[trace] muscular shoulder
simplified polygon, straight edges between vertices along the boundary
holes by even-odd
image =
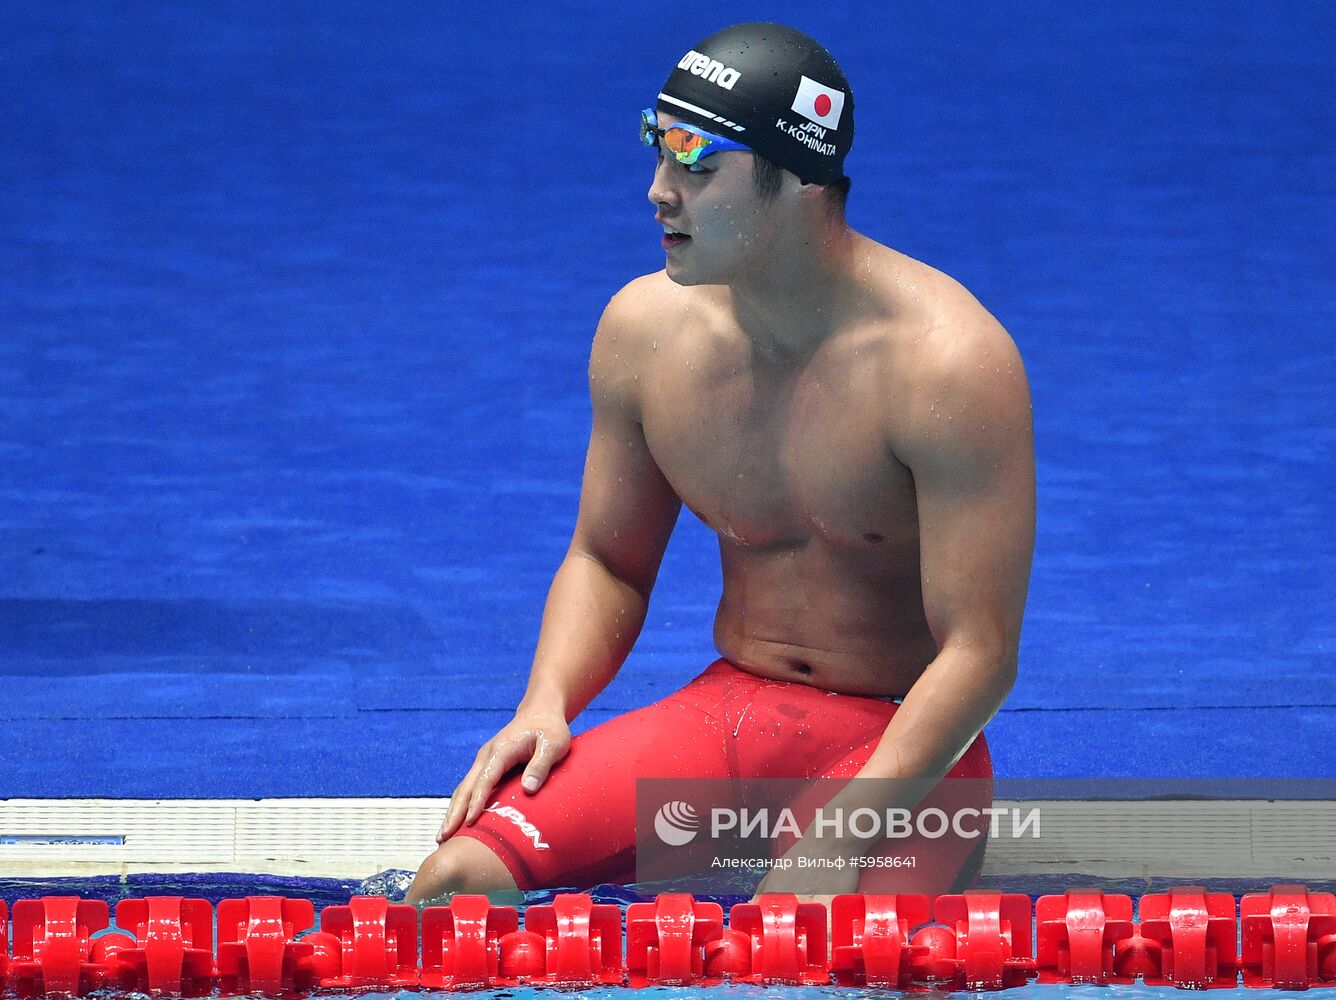
[[[936,271],[924,302],[923,329],[910,356],[918,381],[939,390],[987,392],[1010,380],[994,376],[1020,373],[1020,357],[1014,341],[1000,323],[967,289],[945,274]]]
[[[641,379],[661,340],[665,341],[683,325],[684,318],[694,306],[692,290],[677,286],[661,271],[632,279],[614,295],[605,308],[596,330],[590,356],[590,381],[595,403],[616,403],[638,413]]]
[[[685,307],[684,289],[674,284],[662,271],[637,277],[626,284],[610,299],[600,320],[595,343],[596,348],[600,341],[617,342],[618,346],[633,346],[652,334],[653,330],[671,318],[671,312]]]
[[[1011,336],[971,293],[951,277],[924,266],[922,309],[913,336],[907,338],[898,352],[902,377],[897,394],[901,402],[897,447],[911,454],[952,442],[973,451],[976,445],[990,451],[1002,443],[997,438],[1030,436],[1030,402],[1027,381],[1019,352]]]

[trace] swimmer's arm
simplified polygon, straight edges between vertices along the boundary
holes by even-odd
[[[585,464],[578,517],[570,546],[549,591],[527,692],[520,708],[562,712],[567,721],[573,720],[614,677],[639,635],[664,552],[682,505],[649,451],[640,421],[638,368],[643,346],[643,323],[651,322],[633,284],[611,301],[596,332],[589,368],[593,426]]]
[[[527,690],[511,722],[481,748],[472,767],[456,788],[437,840],[444,841],[462,825],[475,823],[502,777],[523,764],[522,789],[532,795],[570,748],[569,724],[615,676],[640,632],[659,566],[681,505],[649,452],[639,420],[637,325],[647,321],[635,296],[624,290],[609,303],[596,333],[590,363],[593,427],[586,460],[577,522],[568,551],[556,574],[547,597]]]
[[[976,349],[921,382],[926,393],[911,405],[912,421],[896,444],[896,455],[913,471],[920,524],[921,570],[925,613],[939,652],[906,696],[858,777],[910,779],[893,790],[878,785],[850,787],[848,796],[895,794],[905,800],[831,804],[908,808],[950,770],[1002,704],[1015,682],[1019,639],[1034,541],[1035,493],[1032,422],[1029,394],[1019,356],[999,326],[982,363]]]
[[[921,572],[925,613],[939,653],[907,694],[866,769],[868,777],[942,778],[996,712],[1015,682],[1020,631],[1029,577],[1035,530],[1035,479],[1030,398],[1021,361],[1010,338],[998,326],[973,347],[940,366],[924,385],[928,392],[915,403],[910,433],[900,444],[900,456],[914,475],[920,525]]]

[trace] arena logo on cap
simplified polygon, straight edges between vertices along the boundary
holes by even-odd
[[[838,129],[846,97],[844,92],[828,87],[803,75],[791,109],[811,121],[827,128]]]
[[[690,50],[678,63],[678,68],[684,70],[731,91],[741,76],[740,72],[694,50]]]

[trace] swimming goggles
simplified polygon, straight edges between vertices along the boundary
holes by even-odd
[[[679,162],[685,165],[692,165],[703,157],[720,151],[737,150],[751,151],[748,146],[710,133],[691,125],[679,123],[664,129],[658,128],[656,112],[652,107],[641,111],[640,133],[641,143],[648,147],[658,145],[669,153]]]

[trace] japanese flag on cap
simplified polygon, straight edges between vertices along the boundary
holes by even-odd
[[[844,92],[827,87],[802,74],[800,84],[791,109],[821,126],[833,129],[838,129],[846,97]]]

